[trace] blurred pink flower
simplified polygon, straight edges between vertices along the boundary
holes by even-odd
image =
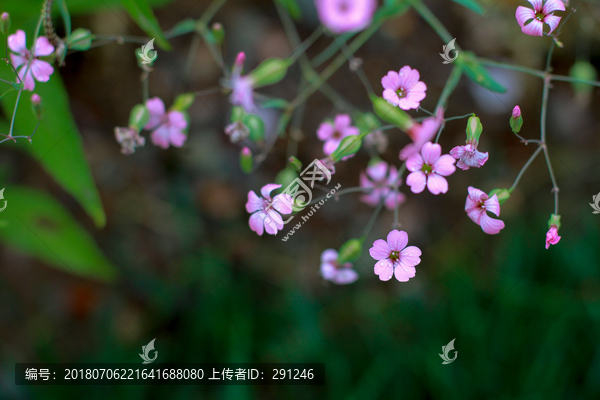
[[[340,285],[353,283],[358,279],[358,275],[356,271],[352,269],[352,264],[348,262],[341,265],[338,262],[338,252],[333,249],[326,249],[321,255],[321,264],[320,266],[321,274],[324,279]]]
[[[389,71],[387,75],[382,78],[381,82],[384,89],[383,94],[383,98],[393,105],[399,107],[404,110],[418,109],[421,101],[426,97],[425,91],[427,90],[427,86],[421,81],[419,81],[420,76],[418,71],[408,66],[403,66],[397,74],[395,71]]]
[[[54,52],[54,46],[52,46],[46,37],[38,37],[35,46],[33,56],[27,48],[26,41],[26,33],[22,30],[18,30],[16,33],[8,37],[8,47],[16,54],[10,53],[13,66],[17,69],[18,75],[23,83],[25,90],[33,91],[35,87],[35,80],[42,82],[48,82],[54,70],[50,63],[38,59],[39,56],[48,56]],[[26,76],[24,76],[30,61],[31,62]]]
[[[134,153],[137,147],[141,147],[145,145],[145,138],[139,135],[139,134],[135,129],[127,127],[115,127],[115,137],[118,143],[122,146],[121,149],[122,154],[128,155]]]
[[[497,216],[500,214],[500,206],[496,193],[491,198],[481,190],[470,186],[468,189],[469,194],[466,200],[465,209],[470,219],[479,225],[486,234],[498,234],[505,226],[504,222],[498,219],[491,218],[487,215],[486,210]]]
[[[394,210],[396,203],[400,204],[404,203],[406,199],[402,192],[390,193],[394,190],[391,188],[398,180],[398,173],[395,166],[389,166],[385,161],[381,161],[366,168],[366,174],[361,171],[360,178],[360,186],[364,188],[373,188],[370,193],[360,197],[360,200],[372,206],[378,205],[381,200],[385,198],[385,207],[390,210]],[[401,181],[397,183],[400,185]]]
[[[32,104],[37,105],[39,105],[41,102],[41,98],[37,93],[33,93],[35,94],[32,94],[31,99]]]
[[[420,262],[421,251],[418,247],[412,246],[406,247],[408,243],[408,234],[404,231],[392,230],[387,237],[387,241],[380,239],[375,241],[369,251],[372,258],[379,261],[375,265],[374,270],[375,274],[379,276],[380,280],[385,281],[390,280],[393,273],[398,281],[405,282],[414,277],[416,272],[415,268]]]
[[[450,152],[450,155],[455,158],[457,162],[456,166],[463,170],[467,170],[471,167],[475,167],[478,168],[484,165],[488,158],[488,152],[484,153],[478,151],[476,145],[467,143],[466,145],[454,147]]]
[[[343,138],[352,135],[357,135],[360,133],[358,128],[351,125],[351,119],[349,115],[345,114],[340,114],[335,117],[334,123],[324,122],[320,125],[317,131],[317,135],[320,140],[325,141],[323,148],[323,152],[327,155],[331,155],[338,147]],[[345,159],[351,157],[343,157]]]
[[[315,0],[319,18],[322,24],[335,34],[338,34],[350,31],[358,31],[367,27],[371,24],[374,13],[377,7],[377,0]]]
[[[560,240],[562,236],[558,236],[558,229],[556,225],[552,225],[546,235],[546,239],[545,248],[548,249],[552,243],[552,245],[553,245],[557,244]]]
[[[415,154],[406,161],[406,167],[411,172],[407,177],[406,184],[411,187],[412,193],[421,193],[427,184],[428,190],[435,195],[448,192],[448,183],[444,177],[450,175],[455,172],[456,168],[454,165],[456,161],[451,155],[441,155],[442,149],[440,145],[428,142],[423,145],[420,153]]]
[[[400,152],[399,156],[400,160],[405,160],[421,151],[422,146],[433,138],[440,128],[444,120],[444,109],[440,106],[437,110],[436,116],[427,118],[420,124],[416,123],[411,127],[407,133],[410,138],[412,139],[413,143],[406,145]]]
[[[153,144],[166,150],[171,145],[178,147],[182,147],[188,137],[184,132],[188,124],[186,119],[183,113],[178,111],[172,111],[166,112],[164,103],[160,98],[154,97],[146,101],[146,106],[150,114],[150,119],[144,128],[148,130],[152,130],[151,136],[151,140]]]
[[[521,28],[523,33],[533,36],[543,36],[543,24],[546,23],[550,28],[549,34],[555,30],[560,22],[561,18],[553,15],[553,11],[565,11],[565,4],[560,0],[527,0],[533,6],[533,10],[527,7],[519,6],[516,11],[516,18],[518,23]]]
[[[264,229],[269,234],[275,235],[277,231],[283,229],[283,220],[280,214],[290,214],[292,211],[292,197],[288,194],[278,194],[271,200],[270,192],[281,187],[283,185],[273,184],[266,184],[261,190],[262,197],[257,196],[253,190],[248,193],[248,200],[246,204],[246,208],[247,212],[252,214],[249,220],[249,225],[252,231],[255,231],[258,235],[262,236]]]
[[[242,76],[241,73],[242,72],[246,57],[244,52],[240,52],[237,56],[234,66],[233,66],[230,79],[224,79],[222,85],[232,90],[232,93],[229,99],[232,104],[238,106],[242,106],[246,112],[251,113],[256,112],[256,106],[254,102],[254,95],[253,90],[254,82],[250,76]]]

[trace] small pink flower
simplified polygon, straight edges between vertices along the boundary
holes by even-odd
[[[326,249],[321,255],[321,264],[320,266],[321,274],[324,279],[340,285],[353,283],[358,279],[358,275],[356,271],[352,269],[352,264],[348,262],[341,265],[338,262],[338,252],[333,249]]]
[[[351,31],[359,31],[367,27],[371,24],[374,13],[377,7],[377,0],[315,0],[319,18],[322,24],[335,34],[338,34]]]
[[[225,86],[232,89],[232,93],[229,99],[232,104],[238,106],[242,106],[246,112],[251,113],[256,112],[256,106],[254,102],[253,92],[254,80],[249,76],[242,76],[241,74],[246,57],[244,52],[238,53],[232,72],[230,80],[226,81]]]
[[[427,118],[420,124],[416,123],[411,127],[407,133],[410,138],[412,139],[413,143],[407,145],[401,150],[399,156],[400,160],[405,160],[421,151],[422,146],[427,142],[433,139],[439,130],[444,120],[444,109],[440,106],[437,110],[436,116]]]
[[[513,109],[512,114],[512,118],[516,119],[517,118],[521,116],[521,111],[519,106],[517,104]]]
[[[8,37],[8,47],[16,54],[10,53],[13,66],[17,68],[18,76],[24,84],[24,90],[34,91],[35,85],[35,81],[44,82],[49,81],[50,77],[53,73],[55,69],[48,62],[40,60],[36,57],[51,55],[54,51],[54,47],[50,43],[46,37],[38,37],[35,46],[33,54],[27,49],[26,42],[26,33],[22,30],[18,30],[16,33]],[[26,71],[28,76],[24,76]]]
[[[516,18],[518,23],[521,28],[523,33],[533,36],[543,36],[543,24],[546,23],[550,28],[549,34],[555,30],[560,22],[561,18],[553,15],[553,11],[565,11],[565,6],[561,0],[527,0],[533,6],[533,10],[527,7],[519,6],[516,11]]]
[[[488,152],[484,153],[479,152],[476,145],[467,143],[466,145],[454,147],[450,152],[450,155],[455,158],[457,162],[456,166],[463,170],[467,170],[471,167],[475,167],[478,168],[484,165],[488,158]]]
[[[345,114],[340,114],[335,117],[334,123],[324,122],[320,125],[317,131],[317,135],[320,140],[325,141],[323,148],[323,152],[327,155],[331,155],[337,149],[343,138],[352,135],[358,135],[360,132],[358,128],[351,125],[351,119],[349,115]],[[349,157],[344,157],[344,159],[351,158]]]
[[[252,231],[255,231],[258,235],[262,236],[264,229],[269,234],[275,235],[277,231],[283,229],[283,220],[280,214],[290,214],[292,211],[292,206],[293,202],[292,197],[288,194],[278,194],[271,200],[270,192],[281,187],[283,185],[273,184],[266,184],[261,190],[262,197],[257,196],[253,190],[248,193],[248,200],[246,204],[246,209],[251,215],[249,221],[249,225]]]
[[[470,186],[468,189],[469,194],[466,200],[465,210],[471,220],[480,225],[483,231],[488,234],[498,234],[505,226],[503,221],[489,217],[486,212],[486,210],[499,217],[500,212],[500,205],[496,194],[494,194],[491,198],[481,190]]]
[[[389,166],[385,161],[381,161],[366,168],[366,174],[361,172],[360,177],[360,186],[364,188],[373,188],[370,193],[360,197],[360,200],[372,206],[378,205],[381,200],[385,198],[385,207],[390,210],[394,209],[397,202],[398,206],[406,201],[405,195],[399,192],[392,193],[394,184],[398,181],[398,172],[394,166]],[[400,185],[401,181],[397,183]]]
[[[558,229],[556,225],[552,225],[546,235],[546,239],[545,248],[548,249],[552,243],[552,245],[553,245],[557,244],[560,240],[562,236],[558,236]]]
[[[31,99],[32,104],[37,105],[39,105],[41,102],[41,98],[37,93],[33,93],[35,94],[32,94]]]
[[[390,280],[393,274],[399,282],[405,282],[415,276],[416,271],[415,266],[420,263],[421,250],[417,247],[413,246],[406,247],[408,243],[408,234],[404,231],[392,230],[387,237],[387,241],[380,239],[375,241],[369,251],[372,258],[379,261],[375,265],[374,270],[375,274],[379,276],[380,280],[385,281]]]
[[[395,71],[389,71],[387,75],[382,78],[381,82],[384,89],[383,94],[383,98],[393,105],[399,107],[404,110],[418,109],[421,101],[426,97],[425,91],[428,89],[425,83],[419,80],[420,76],[419,72],[409,66],[403,66],[397,74]]]
[[[188,137],[184,132],[188,125],[187,121],[183,113],[178,111],[172,111],[166,112],[164,103],[160,98],[154,97],[146,101],[146,106],[150,114],[150,119],[144,128],[148,130],[152,130],[151,139],[153,144],[166,150],[171,145],[178,147],[182,147]]]
[[[442,150],[440,145],[428,142],[423,145],[420,153],[415,154],[406,161],[406,167],[411,172],[407,177],[406,184],[411,187],[412,193],[421,193],[427,184],[428,190],[435,195],[448,192],[448,185],[447,180],[443,177],[451,175],[457,169],[454,165],[456,161],[451,155],[441,155]]]

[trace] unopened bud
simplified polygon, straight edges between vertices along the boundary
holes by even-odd
[[[41,103],[42,101],[41,97],[37,94],[35,93],[31,96],[31,100],[32,108],[33,113],[38,120],[41,120],[43,115],[43,107]]]
[[[247,174],[251,173],[252,172],[253,164],[253,158],[251,150],[247,147],[245,147],[241,150],[240,155],[240,166],[243,172]]]
[[[298,172],[300,172],[302,168],[302,164],[299,159],[294,156],[289,157],[289,161],[290,165],[294,167],[297,171]]]
[[[359,258],[362,252],[362,247],[364,240],[364,238],[357,239],[355,238],[349,240],[343,244],[340,248],[337,261],[339,265],[349,262],[351,262]]]
[[[252,80],[253,80],[255,88],[274,84],[282,80],[286,75],[289,65],[288,61],[277,58],[272,58],[264,61],[253,71],[250,74]]]
[[[351,135],[344,138],[340,143],[337,149],[330,156],[333,162],[337,162],[341,160],[345,157],[353,155],[361,148],[362,141],[359,135]]]
[[[410,115],[405,112],[398,107],[392,105],[384,99],[372,94],[371,99],[375,113],[382,120],[396,126],[405,132],[413,126],[414,122],[410,116]]]
[[[466,132],[467,138],[466,143],[477,145],[479,141],[480,136],[482,132],[483,128],[479,118],[473,115],[469,118],[467,123]]]
[[[519,133],[523,124],[523,119],[521,115],[521,111],[519,106],[517,105],[513,109],[511,118],[509,122],[512,130],[515,133]]]
[[[92,42],[92,35],[91,31],[81,28],[77,28],[67,37],[66,41],[68,48],[76,50],[85,51],[90,49]]]
[[[4,35],[8,36],[10,29],[11,21],[9,13],[5,12],[3,12],[0,16],[0,32]]]
[[[146,106],[139,104],[134,106],[130,114],[129,127],[134,129],[140,132],[149,121],[150,117],[150,114]]]
[[[223,27],[221,23],[216,22],[212,25],[211,30],[217,44],[222,44],[224,40],[225,36],[225,32]]]

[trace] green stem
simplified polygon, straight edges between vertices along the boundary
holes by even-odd
[[[555,205],[554,214],[557,215],[559,214],[559,197],[558,199],[559,190],[549,155],[546,144],[541,146],[544,150],[544,153],[547,165],[550,175],[553,186],[552,190],[554,194]]]
[[[226,2],[228,0],[216,0],[211,3],[209,7],[205,10],[200,19],[201,22],[205,24],[205,25],[209,23],[210,21],[219,10]]]
[[[353,187],[349,188],[340,190],[335,193],[334,197],[340,196],[348,193],[359,192],[369,192],[373,190],[373,188]],[[309,206],[317,203],[322,200],[326,198],[326,194],[325,196],[320,197],[312,201],[308,204],[305,206]]]
[[[461,116],[452,117],[444,119],[444,122],[448,122],[449,121],[461,119],[473,116],[474,114],[472,113],[471,113]]]
[[[462,75],[462,67],[459,65],[455,65],[452,70],[449,76],[445,86],[439,98],[436,107],[436,111],[440,107],[446,107],[447,100],[455,89],[459,82]]]
[[[453,39],[452,35],[448,32],[444,26],[424,3],[420,1],[416,1],[411,5],[440,37],[445,43],[449,43]],[[461,50],[460,49],[457,45],[457,50]]]
[[[383,197],[374,211],[370,219],[363,232],[362,238],[366,239],[368,236],[378,217],[385,202],[386,201]]]
[[[543,150],[544,146],[540,145],[532,155],[523,167],[517,176],[512,186],[508,190],[510,194],[515,189],[524,173],[528,168],[540,152]]]
[[[342,44],[344,44],[356,34],[355,32],[349,32],[341,35],[335,40],[324,50],[312,60],[312,67],[316,68],[321,65],[332,57],[340,48]]]
[[[543,79],[545,75],[544,71],[537,70],[532,68],[525,67],[517,65],[509,64],[495,61],[483,58],[477,58],[477,61],[483,65],[495,67],[517,71],[536,76]]]

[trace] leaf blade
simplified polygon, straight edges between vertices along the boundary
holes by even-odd
[[[158,46],[164,50],[170,50],[171,46],[164,34],[147,0],[121,0],[121,2],[133,20],[137,23],[139,27],[147,33],[150,37],[154,37]]]

